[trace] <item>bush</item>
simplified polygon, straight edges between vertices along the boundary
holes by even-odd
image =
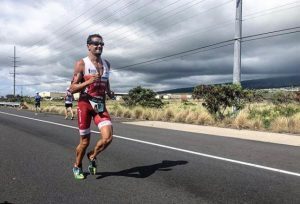
[[[160,108],[163,106],[163,102],[159,99],[155,98],[156,94],[155,92],[150,89],[145,89],[140,86],[130,90],[128,96],[124,96],[123,99],[125,103],[125,105],[130,106],[139,106],[153,108]]]
[[[275,105],[280,106],[284,106],[282,105],[286,106],[289,102],[290,103],[294,100],[294,96],[292,92],[282,91],[277,91],[279,92],[275,92],[272,97],[272,103]]]
[[[282,107],[278,106],[269,106],[264,108],[258,109],[260,108],[254,108],[249,111],[249,118],[252,119],[258,119],[262,121],[264,125],[265,128],[269,128],[271,124],[276,118],[281,117],[291,117],[296,114],[300,112],[300,108],[298,106],[292,105],[287,105]]]
[[[231,85],[202,85],[195,87],[194,91],[193,92],[193,98],[198,99],[202,98],[204,101],[202,105],[217,119],[222,119],[226,116],[224,116],[225,110],[229,107],[234,107],[238,110],[240,110],[244,107],[246,99],[250,96],[251,96],[249,91],[244,91],[240,85],[237,85],[233,84]]]

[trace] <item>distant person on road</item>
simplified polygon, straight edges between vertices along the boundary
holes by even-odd
[[[40,104],[41,100],[41,95],[40,97],[39,92],[36,92],[36,96],[34,97],[35,103],[35,114],[36,116],[38,111],[41,112]]]
[[[109,62],[101,57],[104,45],[102,36],[98,34],[94,34],[87,37],[87,42],[88,56],[76,62],[72,82],[70,88],[70,92],[73,94],[80,91],[80,95],[78,103],[78,122],[80,138],[80,142],[76,149],[76,160],[74,164],[73,171],[75,179],[84,179],[82,168],[82,161],[90,141],[90,127],[91,119],[93,119],[95,124],[97,125],[100,131],[100,137],[94,148],[86,154],[89,161],[88,171],[95,176],[97,170],[96,161],[96,156],[101,152],[108,147],[112,140],[113,131],[111,119],[105,105],[106,93],[110,98],[114,98],[114,94],[110,89],[109,77],[110,71],[110,66]]]
[[[74,96],[73,95],[70,91],[69,88],[66,91],[65,98],[64,96],[65,102],[65,118],[67,121],[68,117],[68,112],[72,113],[71,114],[71,120],[75,119],[74,118],[74,114],[72,109],[73,105]]]

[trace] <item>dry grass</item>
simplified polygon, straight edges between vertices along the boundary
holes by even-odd
[[[187,110],[185,111],[183,110],[175,114],[174,119],[171,121],[176,122],[184,123],[186,120],[187,115],[188,117],[189,111]]]
[[[199,113],[197,112],[191,112],[191,110],[187,116],[186,115],[185,123],[194,124],[196,124],[197,118],[198,120]]]
[[[298,113],[296,114],[289,119],[288,128],[289,126],[289,132],[292,133],[298,133],[299,135],[300,131],[300,113]]]
[[[248,122],[250,122],[248,118],[249,116],[247,111],[243,110],[242,112],[241,110],[233,121],[232,123],[233,127],[237,128],[238,129],[242,129],[246,128],[246,129],[250,128],[250,123]]]
[[[142,119],[147,120],[152,120],[152,116],[153,118],[152,113],[149,109],[145,109],[142,114]]]
[[[202,111],[204,112],[199,112],[196,122],[196,124],[201,125],[210,125],[214,124],[214,118],[206,111]]]
[[[127,118],[131,118],[132,117],[132,113],[131,110],[127,109],[124,109],[124,111],[122,117]]]
[[[277,118],[271,123],[270,128],[272,131],[281,133],[285,132],[289,132],[289,118],[285,117],[279,117]]]
[[[191,124],[206,125],[210,125],[222,127],[228,127],[240,129],[263,130],[267,131],[293,133],[300,134],[300,112],[290,117],[285,117],[279,114],[278,111],[272,111],[276,107],[272,104],[268,103],[257,103],[249,104],[244,110],[240,111],[236,117],[226,117],[220,121],[215,121],[214,117],[202,106],[200,102],[195,101],[187,103],[182,103],[179,101],[171,101],[163,108],[157,109],[138,107],[131,108],[125,107],[117,101],[108,101],[107,106],[109,112],[111,116],[145,120],[149,120],[173,122],[187,123]],[[45,103],[42,103],[42,112],[50,112],[64,115],[64,111],[65,109],[61,102],[49,102]],[[29,110],[35,111],[34,105],[26,104]],[[256,111],[256,115],[254,117],[250,117],[250,111]],[[266,126],[266,120],[270,117],[269,126]],[[299,107],[299,104],[292,104],[290,106]],[[76,104],[73,108],[74,113],[76,114]],[[263,112],[267,112],[268,114],[260,116]],[[226,112],[230,113],[230,108]]]
[[[141,118],[143,114],[143,109],[139,107],[135,108],[134,107],[133,114],[133,118],[136,119],[141,119]]]
[[[116,116],[118,117],[122,117],[123,116],[124,108],[118,108],[116,111]]]
[[[249,129],[256,130],[264,130],[264,125],[262,120],[258,119],[252,119],[254,120],[250,120],[249,123]]]
[[[162,121],[172,121],[174,119],[175,115],[173,110],[169,108],[164,111],[161,111],[160,115],[156,117],[161,118]]]

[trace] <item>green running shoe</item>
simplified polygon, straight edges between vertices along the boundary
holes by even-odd
[[[88,171],[89,171],[91,175],[96,175],[97,170],[96,159],[97,158],[93,158],[93,160],[90,160],[89,154],[90,156],[89,152],[87,155],[89,162]]]
[[[73,167],[73,171],[75,179],[76,179],[80,180],[85,178],[84,174],[83,173],[82,168],[77,167]]]
[[[88,169],[91,175],[96,175],[97,169],[96,161],[94,158],[93,160],[89,160],[89,164]]]

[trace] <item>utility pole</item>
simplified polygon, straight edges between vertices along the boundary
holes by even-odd
[[[235,29],[235,35],[234,50],[234,54],[233,73],[233,84],[241,84],[241,50],[242,24],[242,0],[236,0],[236,10]]]
[[[15,60],[17,59],[16,54],[16,48],[14,45],[14,56],[12,57],[13,59],[12,63],[13,61],[13,73],[9,73],[12,74],[14,79],[13,78],[14,85],[13,90],[13,94],[15,97],[15,93],[16,79],[16,69],[17,65],[15,64],[19,61]]]

